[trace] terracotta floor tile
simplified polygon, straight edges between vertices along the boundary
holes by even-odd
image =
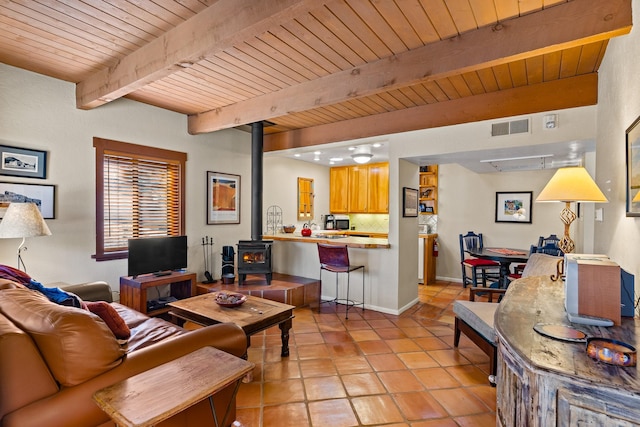
[[[377,330],[378,329],[395,327],[395,326],[392,322],[387,319],[375,319],[367,321],[371,327]]]
[[[391,328],[376,329],[376,331],[380,338],[385,340],[394,339],[400,339],[407,338],[407,335],[402,329],[395,327]]]
[[[346,375],[358,373],[372,372],[373,370],[367,360],[364,356],[357,356],[355,357],[351,357],[336,359],[334,360],[334,364],[337,370],[340,375]]]
[[[288,361],[284,360],[279,363],[268,363],[264,365],[263,372],[262,374],[265,381],[276,381],[288,379],[299,378],[301,377],[298,361]],[[256,381],[255,376],[253,381]]]
[[[443,368],[429,368],[427,369],[423,369],[413,370],[412,372],[427,389],[453,388],[462,386],[459,382]]]
[[[301,334],[295,334],[295,341],[297,346],[304,345],[324,343],[323,335],[320,333],[305,333]]]
[[[327,349],[330,357],[335,360],[336,359],[347,357],[357,356],[362,354],[360,348],[356,343],[352,342],[346,342],[344,343],[326,344]]]
[[[372,354],[390,353],[391,350],[385,341],[379,340],[375,341],[369,341],[359,342],[358,345],[363,354],[367,355]]]
[[[386,371],[399,370],[406,369],[406,365],[402,361],[396,354],[390,353],[384,354],[376,354],[367,356],[367,359],[375,371]]]
[[[411,424],[411,427],[460,427],[454,420],[450,418],[445,419],[439,419],[435,420],[423,421],[416,422]]]
[[[236,419],[232,426],[235,427],[248,427],[259,426],[263,425],[261,421],[261,408],[240,408],[236,409]]]
[[[400,410],[409,421],[413,421],[440,418],[444,418],[448,416],[447,411],[426,391],[416,392],[394,394],[393,396]]]
[[[254,382],[247,383],[241,383],[239,390],[238,390],[236,403],[237,407],[259,407],[262,403],[262,382]]]
[[[378,378],[376,374],[372,373],[361,373],[359,374],[343,375],[341,378],[349,396],[356,396],[380,394],[386,393],[386,389]]]
[[[346,330],[346,327],[341,322],[337,321],[336,322],[327,324],[319,324],[317,329],[321,332],[342,332]]]
[[[325,343],[343,343],[347,342],[351,343],[353,341],[350,334],[345,331],[337,331],[333,332],[322,332],[322,336]]]
[[[328,376],[337,375],[336,369],[331,359],[312,359],[308,360],[303,360],[299,361],[301,373],[304,378],[324,376]]]
[[[442,366],[454,366],[461,365],[470,364],[470,362],[456,350],[435,350],[428,353]]]
[[[431,394],[446,410],[451,416],[459,416],[477,414],[488,412],[487,406],[475,395],[464,388],[452,389],[432,390]]]
[[[480,414],[476,415],[461,417],[456,417],[455,420],[460,427],[494,427],[496,424],[495,414]]]
[[[358,422],[348,399],[337,399],[335,400],[328,400],[308,403],[309,412],[311,417],[311,423],[313,427],[344,427],[359,426]]]
[[[410,371],[405,370],[403,371],[391,371],[378,373],[378,377],[385,386],[389,393],[396,393],[416,391],[424,390],[424,386],[422,384]]]
[[[448,349],[452,347],[441,339],[437,337],[433,336],[429,337],[414,338],[414,342],[424,350],[437,350]]]
[[[339,398],[346,397],[346,393],[339,376],[331,376],[327,377],[305,378],[303,382],[305,387],[306,396],[309,401],[333,398]]]
[[[297,346],[297,354],[299,360],[311,359],[324,358],[330,358],[330,353],[326,344],[322,344],[318,345],[311,345]]]
[[[389,346],[393,352],[398,353],[414,352],[421,350],[420,346],[415,342],[411,339],[406,338],[404,339],[387,339],[386,341]]]
[[[359,342],[365,341],[380,340],[380,336],[373,330],[352,330],[349,332],[354,341]]]
[[[266,426],[291,427],[297,427],[310,426],[309,418],[307,413],[306,404],[302,403],[293,403],[274,406],[268,406],[264,408],[263,415],[263,425]]]
[[[371,329],[371,327],[368,322],[367,322],[363,320],[356,320],[350,319],[349,321],[345,323],[343,327],[348,330],[356,330],[367,329]]]
[[[379,425],[394,422],[399,422],[403,421],[403,417],[393,400],[389,395],[379,395],[377,396],[368,396],[353,398],[352,403],[358,417],[363,425]]]
[[[305,398],[302,380],[298,379],[292,379],[292,380],[269,382],[264,383],[263,396],[263,404],[268,405],[296,402],[303,402]]]
[[[481,400],[486,404],[492,412],[496,412],[496,388],[489,385],[485,385],[483,386],[478,386],[468,387],[468,390],[473,393]]]
[[[401,353],[397,355],[401,359],[408,369],[418,369],[423,368],[438,367],[439,365],[428,353],[423,351],[418,351],[420,352]]]
[[[407,328],[420,327],[420,325],[414,320],[410,318],[399,317],[399,318],[392,321],[397,327],[402,328]]]
[[[410,338],[427,337],[431,337],[433,336],[425,327],[419,326],[414,327],[412,326],[403,327],[405,326],[401,327],[401,328],[406,335]]]
[[[484,372],[473,365],[465,365],[463,366],[453,366],[446,369],[448,373],[457,379],[463,386],[482,385],[488,385],[488,376]]]

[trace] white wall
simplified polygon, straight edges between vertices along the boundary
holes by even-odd
[[[122,99],[90,111],[75,109],[75,85],[0,64],[0,143],[8,145],[48,151],[48,167],[46,180],[0,177],[0,181],[56,185],[56,218],[47,221],[53,236],[27,239],[28,250],[23,255],[29,275],[40,282],[63,281],[74,283],[95,280],[106,280],[116,291],[119,287],[119,277],[127,273],[126,260],[97,262],[90,257],[95,251],[95,151],[91,143],[94,136],[143,145],[151,145],[188,153],[186,177],[186,231],[189,248],[189,268],[203,279],[204,261],[201,240],[204,236],[213,237],[215,244],[214,278],[220,274],[220,250],[223,245],[235,245],[238,240],[250,238],[250,133],[233,130],[198,136],[188,136],[185,116],[129,100]],[[206,171],[215,171],[241,175],[241,225],[206,225]],[[0,263],[15,266],[19,239],[0,240]]]
[[[609,204],[603,204],[604,222],[596,222],[595,231],[596,239],[595,252],[607,254],[623,268],[636,275],[636,295],[638,294],[640,269],[640,217],[626,217],[626,158],[625,131],[640,114],[640,35],[638,24],[640,20],[640,0],[632,0],[634,27],[629,35],[612,39],[609,43],[599,74],[596,163],[597,173],[597,182],[609,200]]]

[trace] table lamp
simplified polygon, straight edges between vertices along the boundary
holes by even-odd
[[[565,253],[571,253],[575,247],[574,241],[570,238],[570,224],[575,220],[576,215],[570,208],[570,202],[609,202],[584,167],[567,167],[558,169],[536,199],[536,202],[564,202],[565,206],[560,215],[564,225],[564,235],[559,243],[560,249]]]
[[[22,264],[23,271],[26,271],[26,267],[21,257],[21,251],[28,249],[24,246],[25,238],[30,237],[43,236],[52,235],[38,208],[34,203],[11,203],[7,209],[0,224],[0,238],[22,238],[22,241],[18,248],[17,253],[18,263],[17,267],[19,270]]]

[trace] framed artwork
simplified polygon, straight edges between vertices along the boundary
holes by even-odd
[[[236,175],[207,171],[207,224],[240,224],[240,176]]]
[[[495,222],[528,223],[532,223],[532,191],[526,192],[496,192]]]
[[[418,217],[418,190],[413,188],[403,187],[402,197],[403,203],[403,217]]]
[[[0,175],[46,179],[46,161],[47,153],[43,151],[0,145]]]
[[[4,214],[10,203],[17,202],[25,203],[30,202],[35,203],[38,207],[44,219],[55,219],[55,185],[23,184],[3,182],[0,182],[0,218],[4,217]]]
[[[631,217],[640,216],[640,118],[639,116],[626,131],[626,163],[627,177],[626,200],[626,216]]]

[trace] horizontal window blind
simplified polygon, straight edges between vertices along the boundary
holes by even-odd
[[[121,258],[126,255],[129,238],[169,236],[183,235],[183,225],[184,153],[177,156],[161,156],[175,152],[154,149],[149,147],[139,151],[140,146],[115,142],[117,150],[110,149],[109,144],[101,146],[101,159],[97,159],[97,165],[101,170],[102,180],[102,186],[97,185],[98,200],[97,207],[97,225],[98,231],[96,259]]]

